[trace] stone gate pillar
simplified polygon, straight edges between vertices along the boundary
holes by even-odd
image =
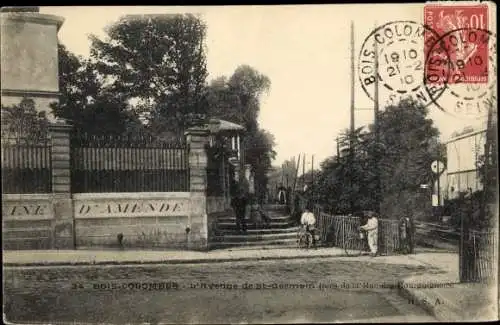
[[[187,138],[187,142],[189,147],[189,166],[190,188],[190,208],[189,223],[190,227],[188,237],[188,249],[201,250],[208,250],[208,227],[207,204],[206,196],[207,186],[207,171],[208,159],[206,151],[206,147],[209,139],[209,130],[199,127],[194,127],[187,130],[185,134]]]
[[[1,100],[3,105],[10,106],[19,104],[23,98],[27,97],[33,99],[35,103],[35,107],[38,112],[44,111],[49,119],[53,121],[54,117],[50,107],[51,103],[58,102],[59,94],[58,47],[57,33],[65,20],[61,17],[39,13],[34,10],[27,12],[21,8],[11,8],[6,12],[0,12],[1,24]]]
[[[55,123],[50,126],[51,150],[52,184],[54,217],[53,230],[53,248],[62,249],[75,249],[74,232],[74,220],[71,193],[70,162],[70,134],[71,126],[62,121]]]

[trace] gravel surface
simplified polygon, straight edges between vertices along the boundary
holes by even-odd
[[[4,295],[7,319],[16,322],[103,322],[120,324],[125,323],[208,323],[323,322],[346,321],[356,319],[384,319],[391,318],[426,321],[429,317],[423,310],[398,296],[396,289],[389,287],[398,283],[400,278],[410,275],[439,273],[430,266],[387,264],[368,257],[362,257],[357,260],[336,259],[245,262],[233,262],[213,264],[194,264],[151,266],[102,266],[38,268],[4,268]]]

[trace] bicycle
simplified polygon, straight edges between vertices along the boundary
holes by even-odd
[[[308,231],[302,225],[297,233],[297,245],[299,249],[302,248],[312,248],[313,246],[313,235]]]
[[[362,230],[357,232],[351,232],[347,237],[344,243],[344,249],[347,256],[359,256],[366,252],[367,246],[367,235],[365,231]]]

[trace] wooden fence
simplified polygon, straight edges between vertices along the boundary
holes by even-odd
[[[186,144],[178,142],[174,143],[158,140],[148,136],[140,137],[108,136],[101,136],[73,134],[71,141],[71,176],[73,193],[98,192],[162,192],[189,191],[189,177],[188,150]]]
[[[343,248],[353,249],[357,249],[360,247],[346,247],[350,242],[346,240],[351,236],[358,233],[358,227],[361,226],[361,221],[359,217],[343,216],[333,216],[316,210],[314,215],[318,216],[318,225],[320,232],[320,240],[327,245]],[[401,251],[400,247],[399,224],[399,220],[378,219],[378,250],[380,254],[387,255],[397,254]]]
[[[22,139],[2,139],[1,151],[2,161],[2,193],[48,193],[52,191],[51,151],[51,146],[49,139],[45,138],[34,141],[25,141]]]
[[[472,230],[468,232],[468,236],[465,236],[460,253],[460,278],[461,282],[485,282],[492,281],[496,278],[498,263],[498,251],[497,233],[492,231],[478,231]]]

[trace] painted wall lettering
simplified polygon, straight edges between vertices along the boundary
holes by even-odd
[[[43,216],[50,217],[52,214],[49,204],[43,203],[32,203],[34,204],[18,202],[14,203],[5,202],[4,200],[2,208],[2,214],[4,218],[33,217],[38,217],[38,218]]]
[[[19,216],[24,215],[44,215],[46,210],[48,209],[47,205],[14,205],[9,207],[7,207],[8,211],[7,214],[4,210],[4,214],[6,214],[13,216],[15,215]]]
[[[75,212],[76,216],[85,218],[102,216],[103,217],[122,216],[120,217],[133,216],[157,216],[180,215],[185,215],[188,213],[187,206],[188,208],[187,201],[179,200],[144,200],[140,201],[136,200],[133,201],[129,200],[125,202],[121,201],[113,201],[108,200],[101,202],[77,202],[75,205]]]

